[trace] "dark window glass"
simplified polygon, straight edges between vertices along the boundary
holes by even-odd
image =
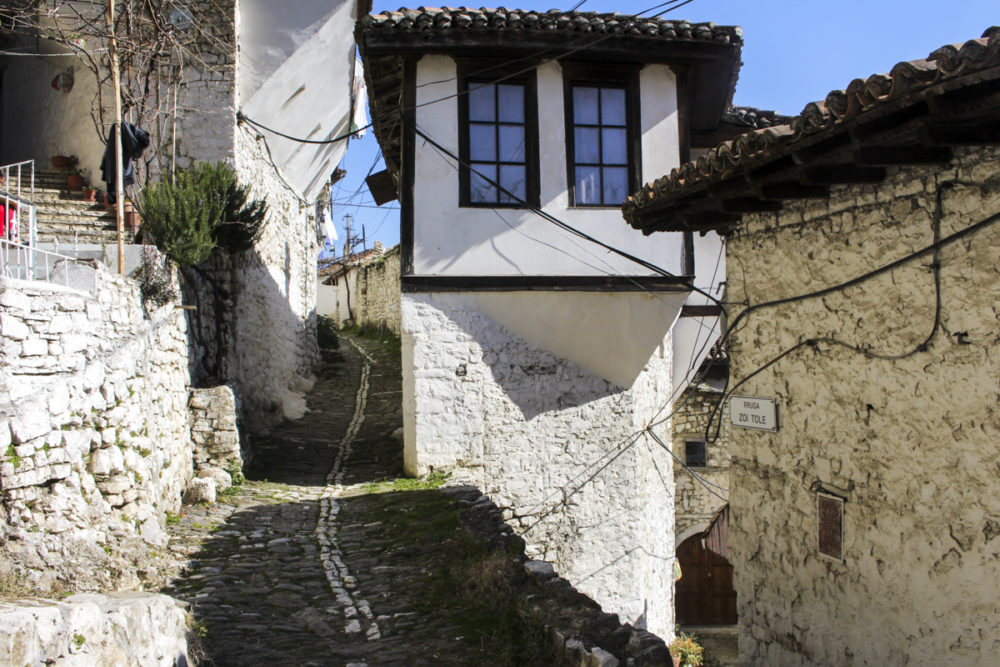
[[[629,153],[626,100],[626,90],[622,87],[583,85],[573,85],[572,90],[572,145],[574,186],[574,204],[579,205],[620,205],[630,192],[629,171]]]
[[[836,559],[843,559],[843,509],[844,503],[843,499],[823,494],[817,494],[818,514],[818,548],[821,553]]]
[[[685,462],[688,467],[706,467],[707,463],[706,446],[705,441],[686,441],[685,446]]]
[[[505,82],[501,84],[467,81],[468,125],[462,130],[466,133],[467,147],[468,174],[468,192],[463,194],[463,200],[473,204],[492,204],[521,205],[528,197],[528,145],[526,84]]]

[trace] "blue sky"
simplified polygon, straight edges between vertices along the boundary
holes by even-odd
[[[899,61],[923,58],[940,46],[978,37],[991,25],[1000,25],[1000,2],[996,0],[959,0],[951,2],[931,2],[927,0],[842,0],[838,2],[817,2],[810,0],[695,0],[663,17],[741,26],[744,32],[743,64],[733,103],[777,111],[796,116],[808,102],[822,100],[830,90],[844,88],[851,80],[886,71]],[[369,248],[373,240],[381,240],[389,247],[399,242],[398,201],[376,208],[363,182],[376,157],[378,146],[370,131],[362,140],[352,140],[343,164],[348,173],[334,191],[334,221],[343,244],[344,214],[350,214],[357,233],[364,224]],[[637,14],[656,4],[656,0],[611,2],[604,0],[587,0],[579,11],[614,11]],[[547,10],[554,6],[568,10],[576,1],[560,5],[547,2],[509,3],[512,8]],[[399,4],[375,0],[374,13],[399,8]],[[373,170],[385,168],[379,163]]]

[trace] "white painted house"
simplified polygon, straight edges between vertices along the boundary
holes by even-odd
[[[403,364],[405,464],[411,474],[443,469],[476,484],[502,507],[528,543],[530,554],[552,562],[571,582],[625,620],[668,637],[673,633],[673,475],[671,457],[644,428],[669,415],[671,403],[710,346],[715,318],[704,296],[692,296],[690,281],[712,293],[723,274],[719,237],[661,233],[649,239],[622,224],[620,204],[642,183],[683,163],[703,138],[712,136],[731,97],[740,61],[741,34],[738,28],[583,12],[461,9],[400,10],[362,18],[355,32],[365,64],[376,134],[398,188],[401,207]],[[661,267],[662,272],[609,250],[584,236]],[[686,303],[704,317],[678,320]],[[665,443],[668,421],[649,430]]]

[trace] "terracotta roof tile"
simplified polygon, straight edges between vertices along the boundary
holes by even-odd
[[[834,90],[822,101],[808,104],[801,113],[786,124],[755,130],[719,145],[697,160],[678,166],[671,173],[645,185],[642,189],[628,198],[623,206],[623,215],[634,227],[645,227],[639,219],[646,207],[668,208],[676,201],[695,193],[705,186],[760,167],[788,154],[798,143],[814,135],[849,123],[859,116],[926,89],[964,76],[1000,66],[1000,27],[993,27],[986,30],[981,38],[937,49],[925,59],[899,62],[890,72],[852,81],[845,90]]]
[[[433,7],[419,7],[415,9],[405,8],[364,17],[361,21],[362,29],[374,31],[416,32],[505,31],[591,33],[669,40],[709,41],[742,46],[742,30],[735,26],[718,26],[713,23],[691,23],[687,21],[650,18],[614,13],[582,12],[567,12],[555,9],[544,12],[503,8]]]

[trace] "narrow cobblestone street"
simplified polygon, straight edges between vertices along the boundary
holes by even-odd
[[[284,423],[253,440],[254,459],[245,484],[235,487],[214,505],[185,507],[182,517],[172,517],[170,550],[177,561],[177,574],[167,592],[190,603],[205,662],[217,665],[355,665],[489,664],[481,641],[462,641],[446,614],[428,615],[414,605],[422,582],[437,561],[449,558],[439,544],[406,545],[377,519],[379,512],[406,513],[422,492],[371,494],[371,483],[401,475],[402,445],[392,433],[401,426],[399,349],[378,341],[343,337],[338,351],[327,352],[308,400],[310,410],[302,420]]]

